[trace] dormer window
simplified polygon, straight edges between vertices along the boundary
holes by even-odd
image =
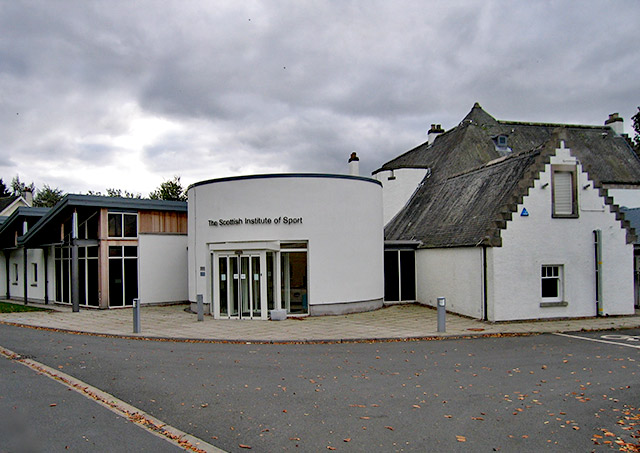
[[[493,137],[496,150],[502,156],[506,155],[512,151],[508,144],[508,136],[505,134],[501,134]]]

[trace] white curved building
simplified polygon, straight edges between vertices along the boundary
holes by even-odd
[[[360,176],[316,174],[271,174],[215,179],[197,183],[189,187],[188,236],[189,298],[193,303],[200,294],[214,318],[265,319],[286,316],[338,314],[376,309],[383,305],[383,238],[382,187],[378,181]]]

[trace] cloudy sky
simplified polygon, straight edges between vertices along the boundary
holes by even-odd
[[[600,1],[358,1],[223,1],[178,0],[174,1],[0,0],[0,176],[8,183],[17,173],[22,180],[78,193],[114,187],[146,195],[162,182],[180,174],[185,185],[201,180],[234,175],[277,172],[347,172],[347,157],[354,150],[361,158],[361,173],[368,174],[386,161],[425,141],[430,123],[440,123],[446,130],[456,125],[477,101],[497,119],[601,125],[610,113],[619,112],[631,133],[631,118],[640,103],[640,3],[636,0]]]

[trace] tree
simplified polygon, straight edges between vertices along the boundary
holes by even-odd
[[[57,188],[52,188],[45,183],[42,189],[38,190],[33,200],[33,207],[53,207],[64,197],[64,193],[61,189]]]
[[[11,195],[12,193],[8,189],[2,178],[0,178],[0,197],[7,197]]]
[[[28,190],[34,193],[36,190],[35,186],[33,182],[28,185],[20,180],[19,175],[17,175],[12,179],[11,186],[14,195],[24,196],[25,192]]]
[[[640,107],[638,107],[638,111],[632,118],[633,128],[635,132],[635,136],[633,138],[632,143],[636,153],[640,154]]]
[[[186,191],[183,187],[180,180],[180,176],[174,176],[172,180],[165,181],[154,191],[149,194],[149,199],[160,200],[183,201],[187,201],[187,196]]]
[[[131,198],[135,198],[139,199],[143,197],[141,195],[140,193],[136,194],[124,190],[112,188],[107,188],[106,190],[107,196],[112,197]]]

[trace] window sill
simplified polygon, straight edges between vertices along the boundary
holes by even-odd
[[[579,214],[552,214],[552,218],[561,219],[574,219],[579,218]]]
[[[34,283],[29,286],[33,287],[35,287],[39,286],[35,283]]]
[[[568,302],[566,301],[555,301],[553,302],[541,302],[540,305],[541,308],[550,307],[564,307],[568,306]]]
[[[16,286],[19,284],[17,282],[13,282],[12,285],[12,286]]]

